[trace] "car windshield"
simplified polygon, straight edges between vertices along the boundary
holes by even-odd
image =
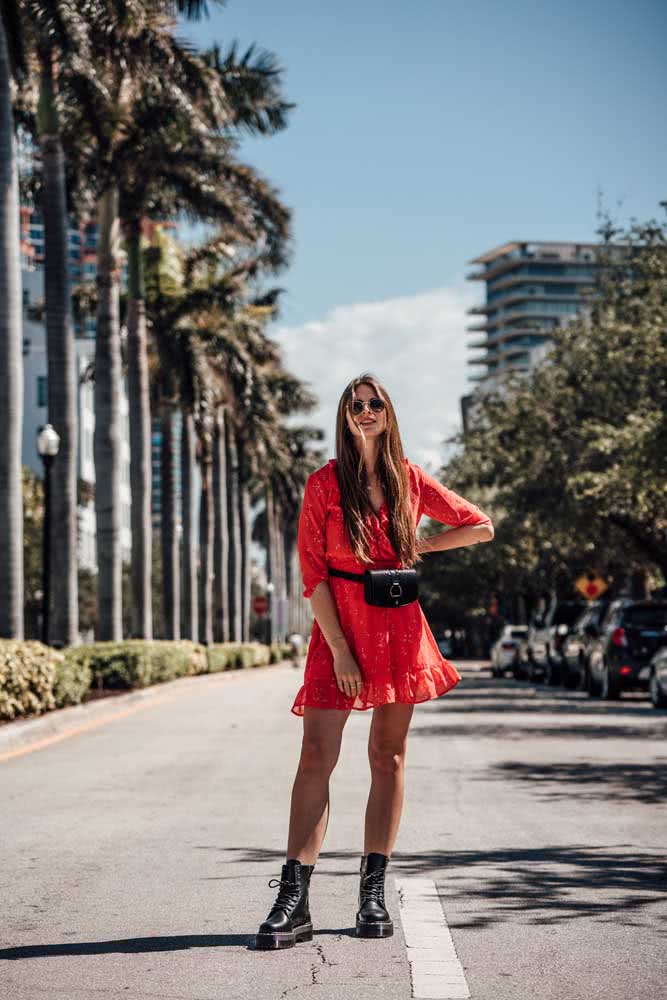
[[[656,606],[639,606],[629,607],[625,609],[623,615],[624,623],[632,627],[661,627],[667,625],[667,605],[660,605]]]
[[[526,634],[526,628],[522,629],[512,629],[510,634],[512,638],[523,638]]]
[[[580,605],[566,605],[564,604],[557,607],[554,615],[553,622],[554,625],[563,624],[570,625],[574,623],[581,613],[582,609]]]

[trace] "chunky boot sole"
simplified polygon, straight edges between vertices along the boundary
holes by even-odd
[[[256,950],[271,950],[289,948],[300,942],[310,941],[313,937],[313,927],[312,923],[308,923],[299,926],[290,931],[256,934],[255,939]]]
[[[357,919],[356,924],[356,936],[366,938],[382,938],[392,936],[394,931],[392,921],[363,922]]]

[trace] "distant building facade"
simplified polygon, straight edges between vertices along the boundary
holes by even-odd
[[[495,385],[500,375],[511,370],[527,371],[543,356],[554,330],[583,312],[587,307],[595,288],[596,244],[540,241],[507,243],[484,253],[468,262],[480,268],[468,275],[468,280],[485,282],[485,302],[468,310],[468,314],[478,318],[466,328],[477,336],[467,346],[482,353],[469,358],[468,363],[475,372],[468,377],[480,387]]]

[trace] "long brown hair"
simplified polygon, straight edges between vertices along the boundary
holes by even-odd
[[[362,384],[369,386],[385,403],[386,427],[379,440],[376,472],[385,493],[389,515],[388,534],[393,547],[403,566],[409,567],[422,560],[417,550],[416,533],[410,495],[410,479],[394,408],[385,386],[371,373],[364,373],[351,381],[344,390],[338,404],[336,423],[336,466],[344,521],[352,550],[360,562],[372,562],[370,545],[372,536],[366,518],[374,512],[368,494],[368,481],[363,454],[357,447],[346,418],[346,409],[356,397],[356,390]]]

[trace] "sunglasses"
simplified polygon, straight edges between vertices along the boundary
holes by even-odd
[[[378,397],[374,397],[367,401],[363,401],[359,399],[352,400],[351,408],[353,415],[359,415],[363,412],[366,405],[368,405],[370,410],[374,412],[382,412],[385,408],[385,402]]]

